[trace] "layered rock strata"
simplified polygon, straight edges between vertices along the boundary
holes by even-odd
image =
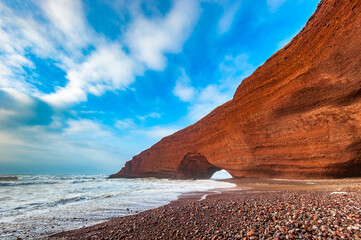
[[[220,106],[198,122],[163,139],[128,162],[123,169],[112,177],[183,177],[206,178],[215,170],[224,169],[235,177],[319,178],[336,178],[361,176],[361,0],[322,0],[302,31],[286,46],[271,57],[249,77],[242,81],[232,100]]]

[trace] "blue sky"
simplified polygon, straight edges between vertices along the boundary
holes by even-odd
[[[31,1],[1,0],[0,5],[0,173],[64,174],[95,173],[115,173],[133,156],[149,147],[164,137],[197,121],[219,105],[231,99],[237,86],[270,56],[289,42],[303,27],[316,8],[319,0],[254,0],[250,1],[216,0],[174,0],[170,1],[124,0],[35,0]]]

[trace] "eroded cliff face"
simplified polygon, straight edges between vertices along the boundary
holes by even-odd
[[[235,177],[321,178],[332,178],[361,176],[361,0],[323,0],[302,31],[285,47],[270,58],[239,86],[232,100],[220,106],[198,122],[170,136],[166,137],[149,149],[142,152],[127,163],[123,169],[111,177],[176,177],[181,175],[186,177],[203,178],[208,177],[207,172],[222,169],[226,170]],[[192,157],[195,164],[183,160]]]

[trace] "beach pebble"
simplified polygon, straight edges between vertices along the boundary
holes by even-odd
[[[228,239],[359,239],[359,229],[360,215],[356,211],[361,204],[361,196],[360,192],[348,193],[346,197],[340,194],[330,194],[326,192],[301,192],[284,191],[286,192],[262,192],[256,193],[248,192],[225,192],[221,195],[210,195],[200,202],[189,199],[178,200],[166,206],[140,213],[136,215],[117,219],[93,227],[57,234],[57,238],[76,239],[83,235],[90,239]]]
[[[247,236],[251,236],[255,235],[255,232],[253,231],[249,231],[247,234]]]

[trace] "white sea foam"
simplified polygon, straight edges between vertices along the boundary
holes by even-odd
[[[148,178],[144,179],[107,179],[107,176],[100,175],[92,176],[87,175],[75,176],[29,176],[20,175],[0,180],[0,239],[13,239],[17,237],[28,239],[44,236],[53,233],[95,224],[106,220],[112,217],[127,215],[164,205],[176,199],[182,193],[198,191],[205,191],[216,188],[227,188],[234,187],[234,184],[211,180],[173,180]]]

